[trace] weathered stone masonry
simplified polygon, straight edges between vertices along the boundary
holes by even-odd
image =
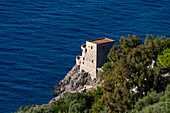
[[[91,76],[91,78],[92,80],[96,78],[97,72],[97,68],[101,68],[101,65],[102,67],[104,63],[108,61],[107,56],[111,48],[115,42],[116,41],[106,38],[103,38],[94,40],[87,41],[85,42],[87,43],[81,46],[82,52],[82,56],[77,56],[76,59],[76,64],[79,65],[80,65],[80,71],[84,71],[89,73]]]

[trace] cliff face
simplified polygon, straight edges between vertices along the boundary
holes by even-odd
[[[96,87],[94,86],[93,88],[93,84],[97,81],[93,80],[92,82],[90,74],[87,72],[83,72],[85,71],[80,72],[80,65],[75,65],[71,70],[65,77],[64,79],[60,81],[57,85],[54,86],[54,94],[56,97],[52,100],[56,100],[62,97],[64,93],[68,92],[71,93],[82,92],[83,90],[84,89],[90,91],[90,89],[92,90]],[[87,87],[89,88],[86,88]]]

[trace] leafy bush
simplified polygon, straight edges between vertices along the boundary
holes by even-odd
[[[56,105],[56,109],[55,113],[62,112],[60,113],[67,112],[65,113],[70,112],[86,112],[84,111],[88,112],[88,109],[90,109],[94,100],[94,99],[91,92],[88,92],[84,94],[78,93],[65,93],[63,98],[59,98],[61,99],[57,100]]]
[[[22,111],[25,112],[31,108],[35,107],[33,106],[35,105],[30,106],[32,105],[30,105],[23,107],[21,106],[18,111]]]
[[[146,107],[146,108],[139,112],[140,113],[169,113],[170,111],[170,104],[162,102],[158,102],[160,103],[156,103],[152,105]]]
[[[55,113],[59,113],[59,112],[63,113],[66,112],[67,113],[69,110],[69,103],[70,105],[71,101],[65,101],[65,102],[61,104],[57,104],[59,103],[57,100],[56,104]]]
[[[170,50],[168,47],[167,49],[163,51],[163,55],[158,56],[158,61],[160,62],[157,62],[157,65],[164,68],[170,68]]]
[[[27,106],[23,108],[20,107],[20,111],[19,109],[18,113],[54,113],[55,111],[55,103],[54,102],[49,104],[44,104],[41,106],[38,105],[34,106],[29,107],[31,106]]]
[[[169,48],[170,46],[170,38],[167,38],[166,40],[167,48]]]
[[[148,94],[148,95],[144,97],[137,102],[136,101],[135,107],[136,108],[132,110],[131,113],[166,113],[166,112],[168,113],[170,110],[170,84],[169,84],[166,89],[165,94],[164,92],[158,93],[157,93],[154,91],[153,91],[149,93]]]
[[[100,112],[102,113],[109,113],[109,109],[105,107],[104,107],[103,111]]]
[[[90,113],[98,113],[102,112],[104,108],[103,104],[99,101],[98,101],[94,103],[91,110],[90,109]]]
[[[93,90],[95,91],[92,92],[94,99],[96,102],[100,99],[101,99],[101,98],[103,95],[103,91],[101,87],[96,87],[98,88]]]
[[[160,99],[163,95],[163,93],[161,93],[157,94],[156,91],[152,91],[154,92],[151,92],[146,96],[139,100],[135,105],[135,109],[137,109],[139,111],[143,109],[145,107],[149,105],[151,105],[159,101]]]
[[[112,66],[111,62],[106,62],[103,66],[102,70],[107,74],[109,74],[111,71]]]
[[[75,99],[75,100],[70,103],[69,108],[69,112],[72,113],[82,113],[85,109],[84,110],[85,106],[85,102],[84,98],[82,102],[81,100],[81,102]]]
[[[170,101],[170,83],[168,86],[167,84],[166,90],[164,96],[161,97],[160,101],[166,101],[166,100]]]

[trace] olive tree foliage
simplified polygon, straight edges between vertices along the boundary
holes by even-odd
[[[156,60],[159,54],[161,54],[163,50],[167,46],[163,37],[157,37],[156,35],[152,36],[149,36],[148,35],[143,45],[141,39],[135,35],[128,35],[128,37],[122,37],[120,40],[120,45],[118,46],[118,50],[116,50],[115,44],[112,48],[109,53],[108,58],[110,59],[111,63],[114,67],[114,70],[108,74],[104,82],[103,86],[104,94],[102,98],[102,102],[110,109],[110,113],[111,111],[118,112],[127,112],[133,108],[135,103],[138,99],[139,98],[141,98],[146,95],[149,90],[153,88],[154,90],[158,92],[162,91],[165,87],[164,79],[161,75],[160,72],[161,72],[160,68],[156,66],[152,68],[147,67],[151,64],[152,60]]]

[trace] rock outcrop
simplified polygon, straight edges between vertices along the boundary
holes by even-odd
[[[92,90],[97,87],[95,86],[97,85],[93,85],[96,83],[96,80],[93,80],[92,82],[90,74],[87,72],[83,72],[85,71],[80,72],[80,65],[75,65],[71,70],[65,77],[63,80],[61,80],[58,84],[54,86],[54,94],[56,97],[52,100],[57,100],[62,97],[64,93],[68,92],[70,93],[83,92],[85,88],[88,91]]]

